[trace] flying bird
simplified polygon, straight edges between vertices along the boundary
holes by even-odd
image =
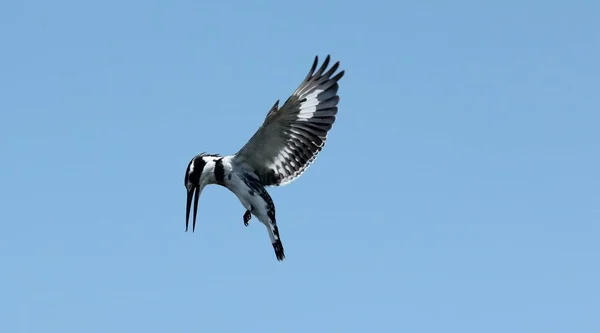
[[[276,221],[275,206],[265,187],[286,185],[301,176],[315,159],[324,146],[329,132],[336,119],[338,101],[338,81],[345,75],[343,70],[335,74],[339,66],[339,62],[334,63],[328,70],[329,54],[317,70],[318,56],[316,56],[308,75],[280,108],[278,99],[268,112],[262,125],[245,145],[234,155],[222,156],[218,154],[201,153],[192,158],[187,167],[184,182],[187,192],[186,219],[186,233],[188,229],[191,207],[193,202],[193,233],[195,229],[199,196],[206,185],[213,184],[224,186],[236,195],[246,210],[243,216],[243,223],[247,226],[253,215],[266,226],[277,260],[281,261],[286,257]]]

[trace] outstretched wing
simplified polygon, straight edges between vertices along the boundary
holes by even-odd
[[[329,54],[317,72],[318,57],[316,57],[311,69],[306,77],[296,90],[279,109],[277,101],[268,113],[262,125],[249,141],[234,157],[234,163],[254,171],[265,186],[275,186],[284,185],[298,178],[315,159],[325,144],[328,132],[335,121],[338,108],[339,97],[337,93],[339,87],[338,82],[344,74],[343,70],[332,77],[340,65],[337,61],[330,69],[326,71],[330,58]]]

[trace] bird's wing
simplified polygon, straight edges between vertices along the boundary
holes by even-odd
[[[330,69],[326,71],[330,58],[329,54],[317,71],[318,57],[315,57],[312,67],[307,76],[282,107],[278,108],[278,100],[268,113],[262,125],[247,143],[234,157],[234,162],[238,165],[254,171],[264,186],[277,186],[284,185],[298,178],[315,159],[325,143],[328,132],[335,121],[338,108],[339,97],[337,93],[338,89],[338,82],[344,74],[343,70],[332,77],[340,65],[337,61]]]

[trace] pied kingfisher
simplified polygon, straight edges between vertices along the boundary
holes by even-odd
[[[315,60],[307,76],[280,109],[278,99],[268,113],[262,125],[247,143],[235,155],[225,156],[201,153],[191,159],[186,169],[184,182],[187,192],[186,219],[186,233],[188,228],[191,204],[194,200],[193,231],[195,230],[198,200],[203,188],[209,184],[217,184],[227,188],[236,195],[246,210],[242,220],[247,227],[252,214],[266,226],[277,260],[282,261],[285,257],[284,250],[276,222],[275,206],[265,187],[285,185],[299,177],[315,159],[325,144],[328,132],[335,121],[338,108],[338,82],[344,74],[343,70],[332,76],[340,66],[338,61],[327,71],[330,60],[329,54],[317,71],[318,55]]]

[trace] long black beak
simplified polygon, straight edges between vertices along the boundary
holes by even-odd
[[[192,200],[193,198],[194,204],[193,225],[193,232],[195,231],[198,202],[200,193],[199,192],[200,188],[197,186],[187,191],[186,219],[186,232],[188,231],[189,219],[190,212]]]

